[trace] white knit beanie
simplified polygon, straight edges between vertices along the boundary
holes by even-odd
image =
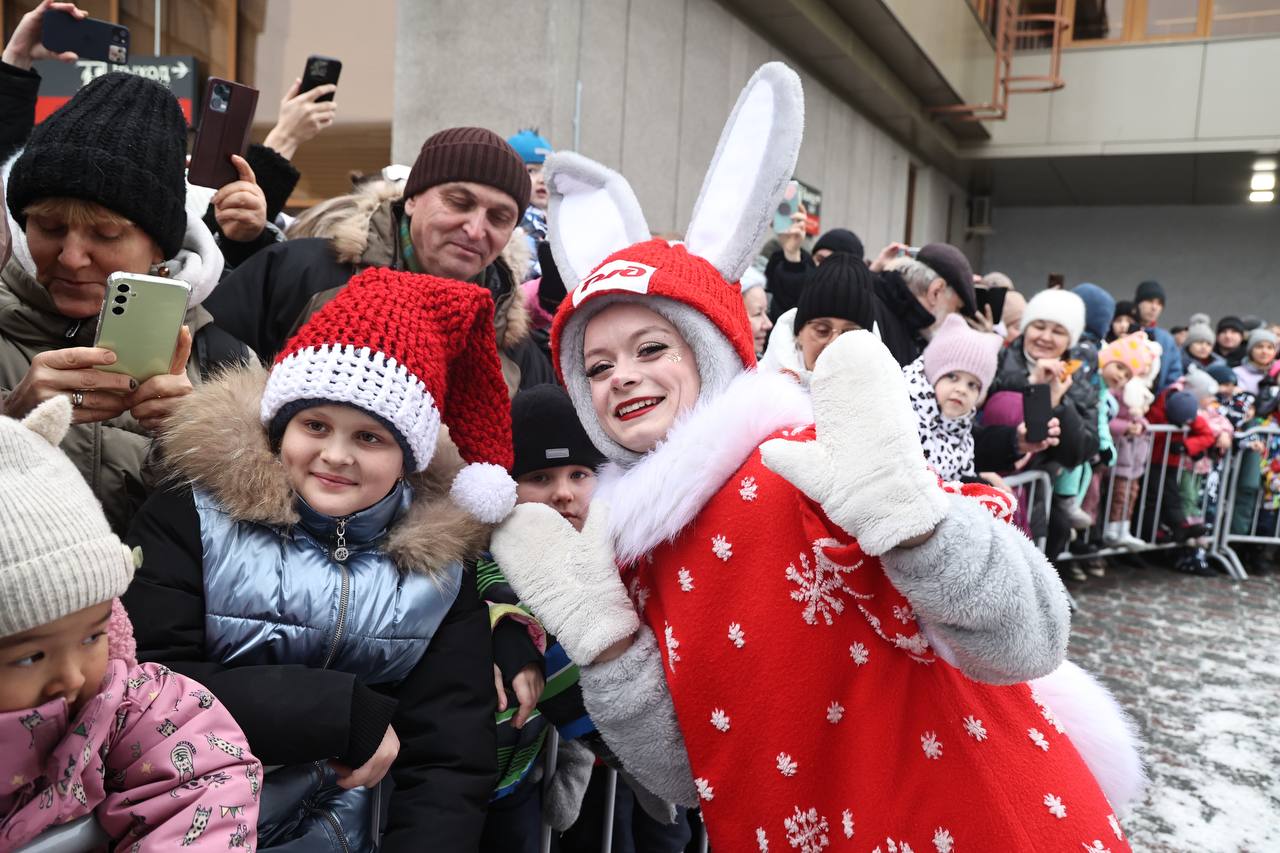
[[[1023,312],[1021,327],[1024,332],[1037,319],[1061,325],[1068,330],[1070,337],[1069,349],[1077,344],[1085,326],[1086,309],[1083,301],[1076,293],[1059,289],[1047,289],[1039,292],[1028,302]]]
[[[67,397],[58,395],[37,407],[22,421],[0,416],[0,637],[11,636],[58,620],[84,608],[109,601],[125,592],[136,568],[130,550],[111,532],[100,505],[74,464],[57,448],[70,426],[72,411]]]

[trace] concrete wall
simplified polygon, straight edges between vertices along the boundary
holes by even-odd
[[[481,124],[506,135],[523,126],[539,126],[556,147],[573,147],[575,81],[582,80],[580,152],[619,170],[632,182],[653,231],[681,230],[686,226],[720,131],[743,84],[761,63],[786,57],[714,0],[524,0],[519,5],[489,0],[397,0],[393,158],[410,163],[424,139],[435,130],[457,124]],[[870,251],[904,236],[909,152],[804,71],[807,131],[795,177],[823,190],[823,227],[847,226],[859,233]],[[943,238],[951,198],[963,198],[963,192],[941,176],[931,173],[915,207],[915,243]]]
[[[967,103],[985,103],[991,99],[994,81],[994,55],[991,38],[971,7],[966,2],[921,2],[917,0],[882,0],[937,70]]]
[[[976,156],[1060,156],[1280,149],[1280,110],[1276,109],[1274,82],[1280,65],[1280,37],[1072,49],[1063,52],[1061,70],[1066,87],[1053,93],[1012,95],[1008,121],[989,123],[991,142],[966,151]],[[1014,60],[1014,74],[1041,73],[1048,63],[1045,54],[1022,54]]]
[[[983,268],[1009,273],[1018,289],[1031,294],[1041,289],[1049,272],[1063,272],[1069,286],[1085,281],[1096,282],[1118,298],[1131,298],[1138,281],[1153,278],[1162,282],[1169,295],[1164,325],[1185,324],[1191,313],[1204,310],[1216,319],[1227,314],[1255,313],[1273,320],[1280,319],[1280,240],[1280,207],[1235,205],[1231,206],[1083,207],[1025,207],[996,209],[994,216],[995,234],[986,238]]]

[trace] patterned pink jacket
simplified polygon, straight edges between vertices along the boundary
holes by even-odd
[[[202,685],[154,663],[131,667],[112,659],[99,693],[70,721],[66,702],[60,698],[33,709],[0,714],[0,851],[13,850],[52,827],[92,813],[119,849],[130,853],[184,847],[224,850],[255,847],[261,765],[249,752],[244,736],[230,715]]]

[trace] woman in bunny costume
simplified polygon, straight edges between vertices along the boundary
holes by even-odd
[[[579,416],[598,448],[610,458],[581,534],[546,506],[521,505],[494,535],[493,550],[519,593],[579,664],[589,712],[609,743],[640,782],[668,800],[701,804],[716,851],[925,850],[1128,850],[1112,808],[1059,717],[1025,682],[1060,666],[1068,639],[1068,601],[1052,567],[1025,537],[992,514],[1010,509],[994,491],[950,494],[926,468],[901,372],[889,352],[867,331],[846,333],[817,359],[809,395],[787,377],[756,372],[750,329],[735,288],[797,159],[803,115],[799,79],[773,62],[758,71],[741,96],[720,142],[683,245],[653,240],[624,179],[585,158],[560,153],[547,161],[553,250],[571,293],[554,320],[551,349]]]

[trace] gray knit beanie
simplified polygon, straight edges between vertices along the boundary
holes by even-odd
[[[1206,323],[1197,323],[1191,325],[1188,330],[1184,345],[1189,345],[1197,342],[1214,343],[1216,339],[1216,335],[1212,328]]]
[[[1268,342],[1273,345],[1277,345],[1277,336],[1265,327],[1259,327],[1254,329],[1249,333],[1246,352],[1251,352],[1254,347],[1261,343]]]
[[[57,620],[85,608],[110,601],[125,591],[136,569],[129,549],[112,533],[97,500],[72,461],[57,448],[70,426],[72,411],[67,397],[58,395],[37,407],[22,421],[0,416],[0,637],[11,636]]]

